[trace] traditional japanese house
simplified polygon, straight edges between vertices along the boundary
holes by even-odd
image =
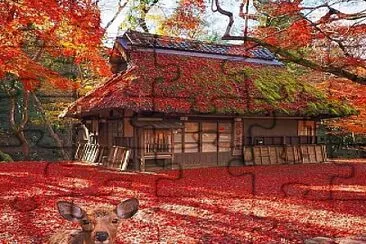
[[[95,143],[106,148],[114,146],[123,146],[132,149],[129,166],[142,171],[160,164],[165,168],[221,166],[242,164],[247,165],[268,164],[322,162],[326,159],[325,147],[317,144],[316,129],[318,124],[322,119],[349,115],[355,112],[352,108],[338,101],[330,100],[312,87],[297,81],[293,74],[287,71],[274,55],[264,48],[258,47],[247,49],[241,45],[219,45],[184,39],[128,31],[122,36],[117,38],[110,59],[113,75],[110,79],[90,93],[74,102],[63,115],[81,119],[93,134]]]

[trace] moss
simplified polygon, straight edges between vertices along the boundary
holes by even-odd
[[[248,76],[252,78],[257,89],[260,91],[266,102],[273,106],[274,110],[287,114],[293,113],[292,109],[288,109],[281,107],[285,103],[302,103],[305,98],[307,101],[307,107],[300,112],[309,116],[321,116],[340,117],[354,115],[358,113],[350,104],[342,103],[337,100],[331,100],[327,98],[323,92],[308,84],[303,84],[297,79],[295,75],[283,69],[273,68],[259,68],[245,67],[244,69]]]
[[[288,72],[281,70],[277,68],[253,68],[247,67],[245,69],[247,73],[253,80],[255,85],[259,90],[267,101],[272,104],[276,104],[283,101],[292,102],[294,101],[297,93],[305,90],[304,85],[300,84],[292,74]]]
[[[342,117],[347,116],[354,115],[358,114],[358,111],[348,104],[343,104],[338,101],[331,100],[326,100],[324,101],[315,103],[313,102],[308,103],[308,105],[304,112],[307,115],[311,116],[324,115],[328,115],[334,117]]]
[[[0,162],[10,162],[14,161],[10,155],[5,153],[1,151],[0,152]]]

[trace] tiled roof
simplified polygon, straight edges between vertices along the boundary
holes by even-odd
[[[148,33],[143,33],[129,30],[122,36],[117,38],[117,42],[118,42],[127,49],[131,46],[138,47],[160,48],[165,49],[185,51],[195,52],[233,56],[253,58],[265,60],[276,60],[275,56],[268,50],[262,47],[255,47],[248,50],[242,45],[230,45],[216,44],[187,39],[185,39],[174,37],[161,36]]]

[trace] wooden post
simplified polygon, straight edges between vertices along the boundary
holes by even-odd
[[[126,149],[126,151],[124,155],[123,161],[121,166],[121,170],[123,171],[127,170],[128,163],[130,154],[130,149]]]
[[[139,128],[137,129],[137,133],[139,140],[139,144],[138,142],[139,147],[138,147],[140,158],[140,170],[143,172],[145,172],[146,168],[145,155],[145,149],[144,144],[145,146],[145,141],[143,129]]]
[[[173,129],[170,129],[170,150],[169,150],[172,156],[171,161],[171,169],[175,168],[173,167],[174,161],[174,138]],[[168,146],[169,148],[169,145]]]
[[[259,151],[260,151],[259,153],[260,155],[259,154],[260,158],[261,165],[263,165],[263,155],[261,154],[263,154],[262,150],[262,146],[259,146]]]

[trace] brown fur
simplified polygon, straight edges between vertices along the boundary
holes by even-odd
[[[102,207],[98,207],[87,212],[76,206],[71,203],[66,202],[62,202],[59,206],[59,211],[62,216],[67,219],[76,222],[81,226],[81,230],[64,230],[56,233],[49,239],[49,244],[113,244],[115,241],[118,227],[122,219],[132,217],[134,213],[136,213],[138,205],[134,202],[131,204],[124,204],[122,203],[115,208]],[[102,232],[108,234],[108,239],[102,242],[97,240],[97,232],[101,233]],[[73,211],[73,208],[81,211]],[[131,199],[124,202],[125,203],[131,200]]]

